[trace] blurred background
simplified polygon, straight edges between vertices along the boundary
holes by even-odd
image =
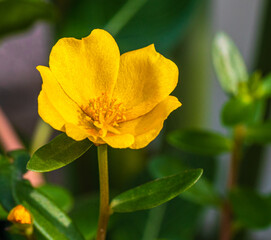
[[[227,98],[216,79],[211,60],[213,38],[216,32],[224,31],[231,37],[240,50],[250,72],[259,69],[264,75],[271,71],[271,64],[269,58],[271,54],[271,2],[267,0],[115,0],[92,1],[88,0],[59,0],[51,1],[29,0],[1,0],[0,5],[0,104],[27,148],[31,148],[33,137],[40,120],[37,113],[37,97],[41,88],[41,80],[36,65],[48,65],[49,54],[52,47],[60,37],[72,37],[81,38],[86,36],[95,28],[107,29],[115,38],[120,48],[121,53],[143,47],[154,43],[157,51],[176,62],[180,70],[180,81],[174,93],[184,105],[172,114],[166,122],[166,126],[157,139],[146,148],[141,150],[110,150],[110,182],[113,194],[152,179],[151,163],[162,156],[173,156],[189,166],[204,168],[204,176],[210,180],[222,195],[226,179],[229,155],[224,155],[218,159],[198,157],[179,152],[165,142],[166,133],[178,128],[195,127],[212,129],[222,132],[227,132],[220,124],[220,109]],[[212,207],[207,207],[178,198],[156,211],[146,211],[114,217],[109,232],[110,239],[120,240],[125,239],[139,239],[148,240],[146,227],[153,217],[160,220],[156,226],[156,234],[158,238],[187,240],[198,239],[217,239],[219,212]],[[45,174],[47,181],[67,187],[75,196],[75,209],[78,204],[86,204],[83,199],[91,199],[94,203],[90,207],[96,206],[95,194],[98,190],[98,178],[96,149],[92,148],[87,154],[65,168]],[[240,184],[252,187],[262,192],[271,192],[270,159],[271,151],[255,146],[247,150],[247,161],[240,176]],[[270,240],[271,229],[257,231],[244,231],[237,239]],[[46,134],[51,138],[57,134],[48,130]],[[113,225],[125,226],[120,229]],[[76,214],[72,208],[71,215]]]

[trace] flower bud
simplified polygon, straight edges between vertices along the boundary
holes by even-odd
[[[31,215],[27,209],[23,206],[22,205],[18,205],[12,209],[9,213],[8,217],[7,218],[8,220],[14,223],[21,224],[32,224],[32,220]]]

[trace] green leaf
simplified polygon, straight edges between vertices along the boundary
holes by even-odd
[[[80,141],[76,141],[68,137],[63,133],[55,138],[50,142],[39,149],[34,153],[27,165],[27,169],[38,172],[46,172],[50,171],[55,170],[64,166],[65,166],[78,158],[86,152],[93,144],[87,139]]]
[[[93,195],[91,196],[87,196],[81,197],[75,200],[75,205],[70,215],[74,222],[76,224],[86,240],[91,239],[93,239],[96,235],[97,228],[98,224],[99,210],[99,196]]]
[[[221,198],[220,198],[218,193],[215,190],[211,183],[206,179],[200,179],[198,183],[193,187],[188,190],[181,195],[180,196],[192,202],[203,205],[208,205],[218,207],[220,207],[222,204]]]
[[[53,5],[45,1],[33,0],[18,0],[14,1],[10,0],[2,0],[0,3],[0,14],[1,18],[0,25],[0,36],[12,33],[16,31],[22,30],[32,25],[36,21],[41,19],[44,20],[49,20],[54,18],[54,10]]]
[[[222,117],[222,123],[226,126],[234,126],[240,124],[248,124],[253,122],[257,116],[258,108],[256,107],[258,107],[257,103],[252,101],[248,101],[238,98],[232,98],[225,104],[222,110],[221,119]]]
[[[256,229],[265,228],[271,225],[271,203],[270,198],[266,197],[267,196],[262,196],[255,192],[251,190],[239,189],[234,189],[230,194],[230,200],[235,218],[238,223],[245,227],[250,228]]]
[[[198,154],[211,155],[217,155],[226,152],[230,152],[232,144],[231,140],[225,137],[220,134],[204,130],[188,129],[184,130],[178,130],[173,132],[168,135],[168,142],[174,146],[182,150]]]
[[[8,154],[13,160],[14,161],[13,164],[16,170],[16,173],[17,177],[21,178],[23,174],[27,172],[26,166],[28,161],[29,161],[30,157],[28,153],[24,150],[16,150],[8,153]]]
[[[205,178],[201,177],[195,185],[191,188],[181,194],[180,197],[181,197],[198,204],[204,205],[221,206],[221,199],[219,195],[215,190],[211,183]],[[175,174],[179,172],[183,171],[188,168],[182,164],[181,160],[171,157],[167,155],[159,156],[152,158],[149,165],[149,169],[152,175],[156,178],[164,177],[170,175]]]
[[[2,219],[6,219],[8,215],[8,213],[1,205],[0,203],[0,221]]]
[[[234,43],[232,41],[225,33],[218,33],[214,39],[213,48],[213,61],[218,78],[223,89],[227,92],[236,95],[238,94],[240,89],[244,83],[248,81],[248,76],[246,68],[243,59]]]
[[[12,190],[13,172],[13,168],[11,164],[9,163],[8,159],[4,157],[0,157],[0,203],[5,210],[8,211],[9,211],[15,206],[15,202],[13,198]]]
[[[147,183],[125,192],[119,195],[112,200],[111,205],[111,209],[115,212],[131,212],[139,210],[149,209],[160,205],[170,200],[185,191],[196,183],[201,176],[203,171],[202,169],[196,169],[194,170],[188,170],[178,174],[158,179]]]
[[[251,143],[267,144],[271,142],[271,121],[267,121],[267,122],[251,126],[247,127],[246,134],[246,140]]]
[[[61,209],[66,212],[67,212],[72,209],[73,203],[73,198],[69,191],[57,185],[45,184],[38,188],[38,190],[50,199]]]
[[[30,211],[33,216],[34,220],[34,225],[39,232],[48,240],[54,239],[63,240],[71,239],[69,240],[82,240],[84,239],[80,233],[74,225],[71,220],[66,214],[44,195],[38,190],[33,188],[26,182],[22,181],[18,181],[15,185],[15,194],[19,204],[23,205]]]
[[[22,175],[25,173],[26,165],[27,160],[28,161],[29,157],[28,153],[24,150],[18,150],[10,152],[9,151],[9,156],[13,159],[13,163],[11,163],[9,159],[7,157],[1,156],[0,157],[0,203],[5,210],[9,211],[16,205],[13,194],[14,181],[17,180],[22,179]]]
[[[260,83],[258,89],[257,87],[256,94],[255,92],[256,97],[260,98],[264,98],[269,97],[271,96],[271,74],[270,74],[265,77],[264,77]]]

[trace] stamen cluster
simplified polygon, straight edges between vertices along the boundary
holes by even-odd
[[[89,101],[89,105],[84,109],[85,113],[90,117],[93,123],[97,128],[112,127],[114,128],[119,126],[119,123],[125,121],[126,119],[125,113],[126,109],[123,105],[122,103],[117,103],[117,99],[115,99],[109,98],[107,94],[103,93],[102,94],[102,95],[96,98],[94,98]]]

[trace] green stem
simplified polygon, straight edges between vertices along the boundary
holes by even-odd
[[[231,157],[229,173],[227,186],[228,192],[230,192],[232,188],[236,186],[237,184],[239,168],[240,161],[242,156],[242,149],[245,130],[244,126],[240,125],[241,126],[236,126],[234,129],[234,142]],[[221,227],[220,236],[220,240],[230,240],[232,237],[232,214],[230,206],[228,200],[226,199],[223,206],[222,211]]]
[[[130,0],[126,2],[122,7],[110,20],[105,26],[104,29],[109,30],[112,35],[115,36],[120,32],[120,31],[129,21],[137,12],[147,1],[148,0]]]
[[[99,170],[100,190],[100,211],[98,224],[97,235],[97,240],[105,240],[106,236],[106,234],[107,226],[110,214],[109,201],[109,185],[108,168],[107,147],[106,143],[105,145],[100,145],[97,147],[98,151],[98,160]]]

